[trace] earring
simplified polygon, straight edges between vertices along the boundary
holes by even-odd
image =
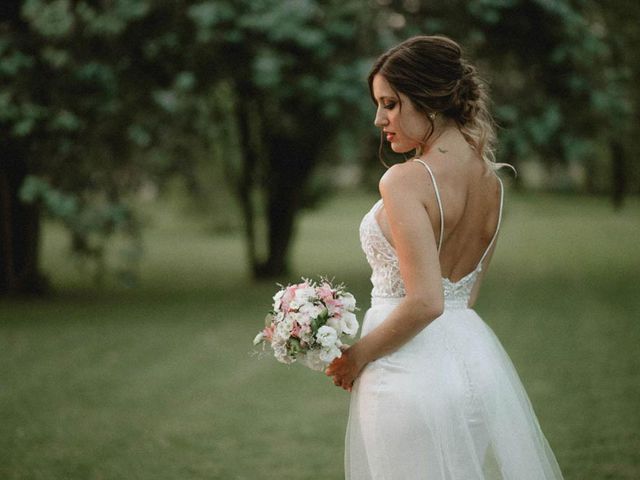
[[[437,116],[437,112],[431,112],[433,113],[429,113],[428,115],[431,120],[435,120],[436,116]]]

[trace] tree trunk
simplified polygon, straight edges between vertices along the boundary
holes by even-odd
[[[18,157],[9,155],[1,159],[2,163],[0,167],[0,295],[15,294],[43,294],[47,289],[47,282],[39,271],[40,212],[38,206],[22,204],[18,196],[20,188],[27,174],[26,162]]]
[[[245,233],[247,244],[247,250],[250,266],[254,276],[258,276],[258,269],[259,261],[257,251],[257,244],[255,228],[255,215],[252,197],[255,184],[255,171],[257,164],[257,156],[252,139],[254,135],[252,131],[253,126],[251,122],[253,111],[248,101],[239,101],[237,118],[243,167],[237,188],[244,220]]]
[[[269,138],[267,143],[269,158],[269,177],[267,181],[268,202],[267,207],[268,237],[268,254],[266,260],[259,265],[256,273],[259,278],[270,278],[285,275],[290,272],[288,257],[289,249],[295,235],[295,219],[302,206],[304,189],[315,165],[318,153],[317,143],[301,135],[296,138],[285,137],[280,135],[274,135]],[[324,137],[319,133],[318,138]]]

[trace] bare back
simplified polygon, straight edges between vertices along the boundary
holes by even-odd
[[[442,277],[454,284],[460,281],[476,270],[480,272],[475,282],[471,297],[472,304],[475,300],[483,272],[486,270],[495,246],[495,238],[499,227],[502,201],[502,185],[496,174],[465,145],[456,145],[449,142],[449,148],[441,148],[412,162],[406,162],[403,168],[415,170],[415,175],[424,177],[423,188],[417,192],[427,212],[439,249],[438,253]],[[384,209],[380,209],[376,217],[385,236],[391,240],[390,230]],[[444,229],[441,225],[441,211],[444,218]],[[441,230],[444,232],[440,243]]]

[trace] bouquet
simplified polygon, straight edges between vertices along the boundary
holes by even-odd
[[[314,370],[322,371],[336,358],[341,357],[342,336],[355,337],[359,327],[355,314],[356,302],[352,294],[344,290],[344,285],[333,286],[327,279],[321,279],[319,284],[303,278],[303,283],[285,286],[274,295],[272,309],[265,319],[265,328],[259,332],[253,341],[254,345],[270,342],[275,358],[280,362],[290,364],[297,361]]]

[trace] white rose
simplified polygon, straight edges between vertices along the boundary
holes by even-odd
[[[354,313],[349,312],[345,312],[342,316],[342,320],[344,321],[344,326],[342,331],[346,334],[350,336],[355,336],[359,328],[359,324]]]
[[[341,357],[342,353],[340,349],[335,346],[330,347],[321,349],[319,355],[320,359],[328,363],[332,362],[336,358]]]
[[[356,301],[354,297],[351,293],[345,293],[340,297],[340,301],[342,302],[344,308],[349,311],[353,311],[355,309],[356,305]]]
[[[338,335],[336,330],[326,325],[321,326],[318,331],[316,337],[319,343],[324,347],[331,347],[335,345]]]

